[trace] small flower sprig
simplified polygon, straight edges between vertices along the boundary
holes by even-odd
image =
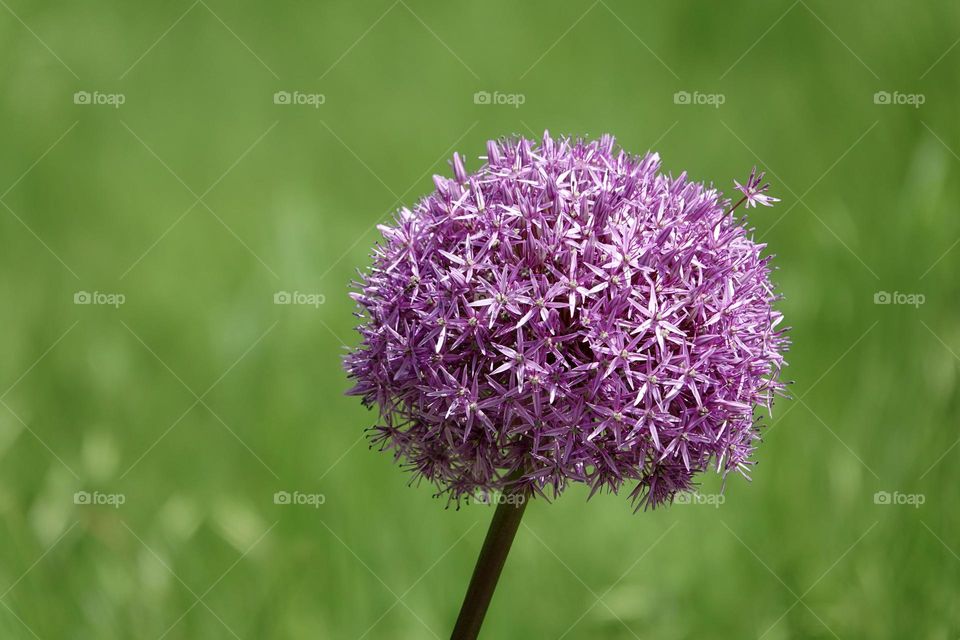
[[[726,212],[730,213],[746,201],[746,208],[754,207],[758,204],[768,207],[772,207],[774,203],[779,202],[778,198],[765,195],[770,186],[769,182],[761,185],[766,172],[761,172],[757,175],[757,168],[754,167],[745,185],[741,185],[738,181],[734,181],[736,189],[743,193],[743,197]]]

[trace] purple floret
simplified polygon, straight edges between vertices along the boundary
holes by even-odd
[[[520,137],[488,142],[484,166],[468,175],[459,154],[452,159],[454,179],[435,176],[436,190],[411,209],[400,209],[392,226],[379,226],[385,239],[373,252],[373,265],[356,284],[362,342],[346,359],[346,368],[366,406],[379,406],[380,420],[372,430],[371,443],[393,451],[417,480],[427,478],[452,500],[505,487],[513,473],[523,473],[519,484],[539,495],[558,496],[572,480],[616,492],[627,482],[634,484],[630,496],[637,506],[656,506],[693,487],[694,475],[712,466],[725,475],[734,469],[747,477],[758,436],[755,406],[771,409],[788,345],[770,278],[769,258],[720,192],[703,184],[660,173],[659,155],[633,156],[618,148],[610,135],[595,141],[551,137],[546,132],[540,144]],[[750,176],[743,199],[769,204],[757,177]]]

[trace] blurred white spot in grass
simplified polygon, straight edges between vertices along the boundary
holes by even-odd
[[[621,619],[625,621],[643,619],[648,619],[652,615],[656,615],[654,608],[655,598],[648,588],[639,584],[633,584],[627,583],[628,577],[611,591],[602,597],[606,606],[600,603],[592,611],[594,619],[611,620]],[[606,591],[607,586],[598,591],[598,595]],[[591,603],[594,598],[591,594],[588,599]]]
[[[957,391],[957,371],[960,364],[953,354],[931,336],[925,357],[921,360],[925,365],[921,368],[922,374],[927,378],[925,387],[937,397],[946,401]],[[943,341],[950,345],[960,345],[960,335],[944,331]],[[956,353],[960,353],[960,348],[951,347]]]
[[[151,597],[159,596],[168,591],[175,578],[166,567],[173,568],[173,561],[156,545],[148,541],[152,550],[145,549],[141,544],[137,556],[137,571],[140,587],[146,591],[146,596]]]
[[[778,622],[776,618],[772,618],[767,621],[763,621],[757,628],[757,637],[763,637],[764,640],[790,640],[794,637],[791,633],[791,625],[787,623],[781,618]],[[771,629],[770,625],[775,625]]]
[[[113,615],[115,610],[111,610],[111,605],[118,602],[129,602],[143,596],[139,593],[135,573],[131,571],[129,566],[118,555],[112,555],[96,564],[92,572],[93,584],[96,588],[92,588],[88,591],[96,593],[96,597],[91,593],[87,602],[87,608],[100,618],[108,619]],[[143,549],[139,542],[132,541],[138,548]]]
[[[284,621],[285,632],[280,635],[284,637],[293,638],[326,638],[335,636],[335,631],[323,616],[321,611],[317,610],[316,603],[308,598],[294,596],[285,602],[287,612],[281,617]]]
[[[42,489],[28,509],[27,518],[34,533],[42,546],[46,547],[53,543],[75,519],[73,496],[76,486],[76,480],[62,466],[56,465],[49,467]]]
[[[105,481],[113,476],[119,463],[120,455],[115,439],[111,434],[103,432],[92,432],[84,436],[81,452],[84,469],[91,480],[98,481]]]
[[[949,152],[931,135],[921,137],[911,156],[909,165],[902,184],[899,207],[901,211],[910,211],[912,215],[903,217],[906,224],[915,224],[921,219],[928,227],[941,228],[943,224],[942,211],[937,211],[937,203],[941,198],[945,187],[948,170]]]
[[[23,430],[23,426],[8,412],[5,412],[5,415],[0,415],[0,456],[1,458]]]
[[[248,505],[232,499],[223,499],[214,506],[212,516],[214,528],[221,537],[241,553],[246,553],[271,525],[262,518]],[[263,540],[256,546],[261,549],[268,544],[268,540]]]
[[[202,522],[203,516],[193,500],[184,496],[175,495],[168,500],[161,509],[158,515],[158,525],[166,536],[177,541],[183,541],[191,538]]]

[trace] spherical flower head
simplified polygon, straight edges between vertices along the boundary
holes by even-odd
[[[661,173],[659,155],[633,156],[616,147],[610,135],[593,141],[545,136],[539,144],[523,137],[488,142],[484,165],[470,175],[458,154],[452,160],[453,178],[434,177],[436,189],[412,209],[400,209],[392,226],[379,226],[384,238],[353,294],[359,308],[361,344],[345,358],[345,367],[365,405],[379,407],[379,423],[372,428],[371,444],[392,451],[417,480],[428,479],[453,501],[482,492],[520,488],[545,497],[557,497],[572,481],[615,492],[629,482],[635,507],[654,507],[693,487],[694,476],[709,468],[748,475],[759,430],[754,408],[770,406],[783,387],[779,379],[787,344],[764,250],[719,192],[703,184]],[[747,190],[759,188],[752,175]]]

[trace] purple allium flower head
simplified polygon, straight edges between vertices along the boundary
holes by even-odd
[[[558,495],[572,480],[615,492],[629,482],[636,506],[656,506],[691,488],[694,475],[712,466],[725,475],[734,469],[747,476],[759,430],[754,418],[755,405],[771,408],[788,342],[773,304],[779,298],[769,280],[769,258],[720,193],[710,186],[661,173],[659,155],[633,156],[616,147],[610,135],[595,141],[552,137],[546,132],[540,144],[522,137],[488,142],[484,166],[468,174],[459,155],[452,157],[453,178],[434,177],[436,189],[412,209],[400,209],[393,226],[379,226],[385,240],[374,251],[372,268],[362,275],[354,297],[360,308],[362,344],[346,358],[346,368],[366,406],[379,406],[380,421],[372,430],[372,444],[391,451],[418,479],[427,478],[453,501],[480,491],[501,490],[512,481],[539,495]],[[742,190],[750,203],[771,204],[754,172]]]

